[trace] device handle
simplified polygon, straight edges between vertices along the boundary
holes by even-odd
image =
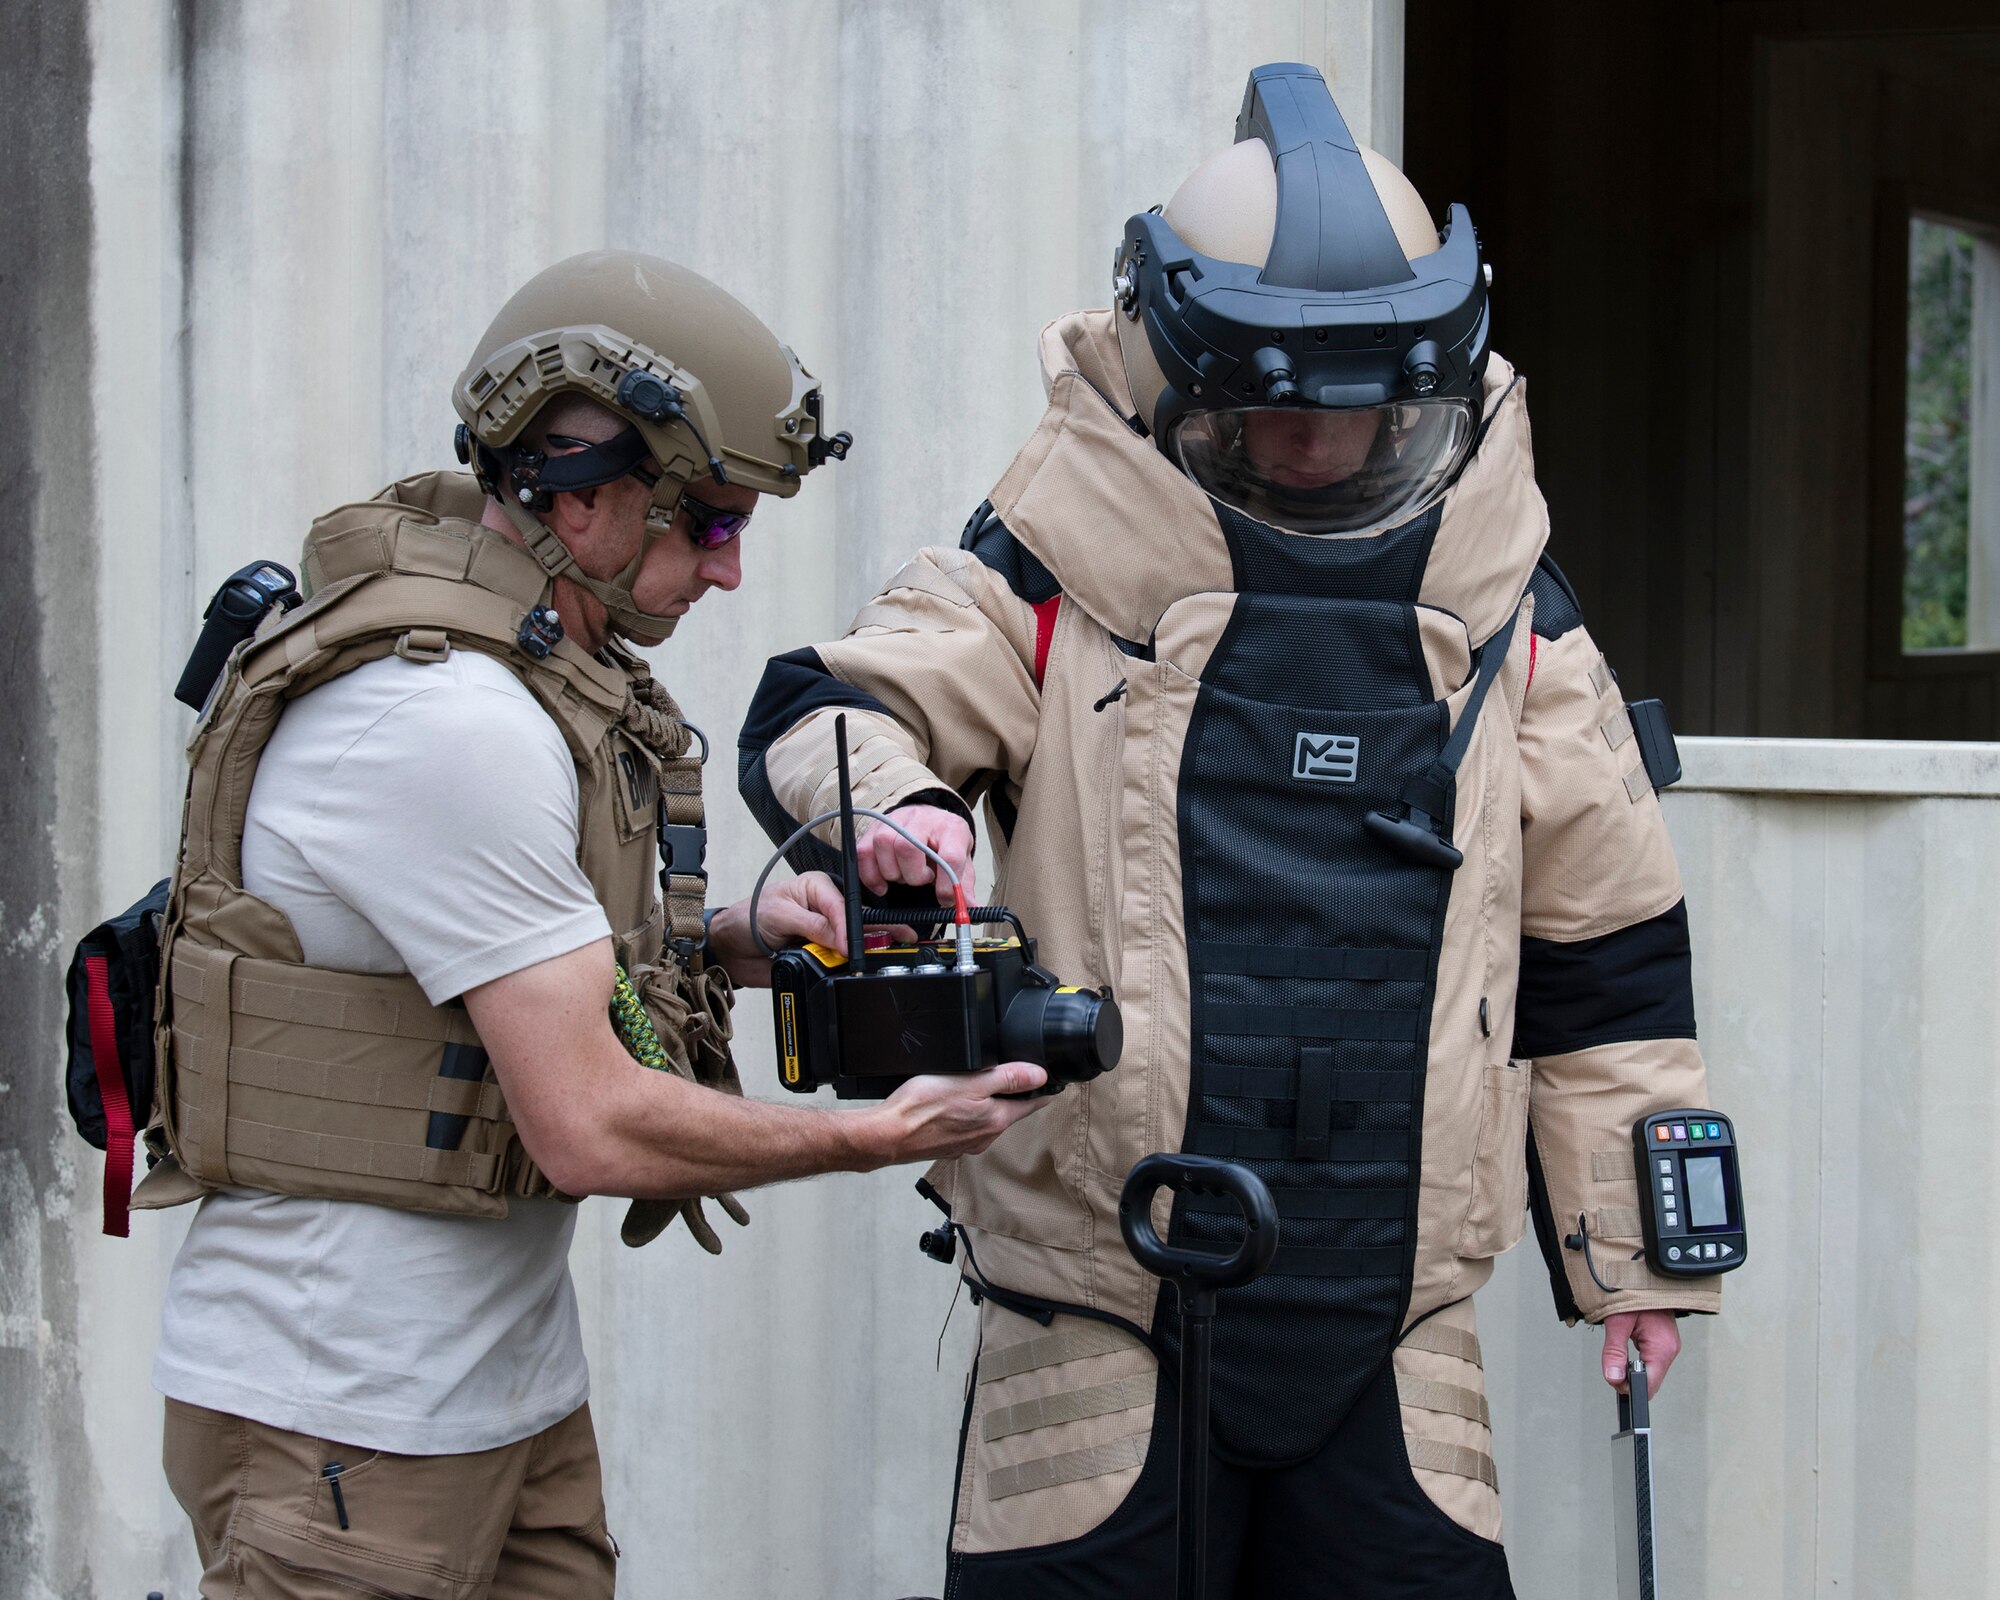
[[[1252,1281],[1269,1267],[1279,1244],[1279,1219],[1272,1195],[1263,1180],[1242,1164],[1218,1158],[1174,1153],[1157,1153],[1144,1157],[1130,1172],[1120,1195],[1119,1210],[1121,1232],[1130,1252],[1148,1272],[1189,1289],[1237,1288]],[[1151,1221],[1151,1200],[1159,1189],[1234,1199],[1248,1225],[1245,1239],[1229,1254],[1167,1245],[1158,1235]]]
[[[1651,1426],[1649,1395],[1650,1378],[1643,1360],[1635,1356],[1628,1361],[1626,1392],[1616,1394],[1619,1431],[1649,1430]]]

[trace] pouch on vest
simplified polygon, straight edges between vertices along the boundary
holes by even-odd
[[[1628,703],[1625,708],[1632,723],[1647,777],[1656,791],[1663,790],[1682,779],[1682,767],[1676,743],[1663,702],[1657,698]]]
[[[169,880],[161,880],[134,906],[99,925],[78,942],[68,970],[67,1099],[73,1122],[83,1139],[107,1154],[104,1184],[104,1232],[121,1237],[128,1233],[127,1206],[133,1170],[135,1130],[151,1112],[156,1077],[153,1032],[162,922],[168,898]]]

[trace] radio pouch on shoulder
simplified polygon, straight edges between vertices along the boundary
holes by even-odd
[[[106,1152],[103,1198],[103,1231],[110,1236],[127,1236],[136,1131],[152,1113],[155,1078],[153,1030],[161,931],[170,881],[162,879],[137,904],[93,929],[77,945],[67,975],[69,1010],[66,1038],[67,1099],[73,1122],[84,1140]]]

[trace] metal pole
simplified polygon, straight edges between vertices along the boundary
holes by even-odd
[[[1211,1341],[1216,1298],[1214,1289],[1180,1286],[1182,1363],[1179,1404],[1178,1542],[1179,1550],[1178,1594],[1181,1600],[1203,1600],[1205,1593],[1208,1508]]]
[[[1643,1362],[1634,1359],[1628,1367],[1628,1393],[1617,1396],[1619,1430],[1613,1437],[1615,1535],[1619,1600],[1658,1600],[1657,1554],[1655,1535],[1652,1436],[1648,1390],[1650,1381]]]

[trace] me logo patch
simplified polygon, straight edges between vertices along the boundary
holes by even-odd
[[[1355,736],[1300,731],[1296,737],[1293,777],[1303,779],[1348,783],[1357,782],[1360,740]]]

